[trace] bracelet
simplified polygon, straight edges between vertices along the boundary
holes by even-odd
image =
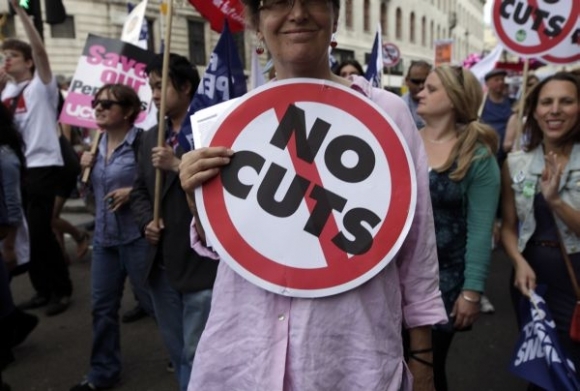
[[[416,356],[415,354],[418,353],[424,353],[431,352],[433,348],[428,348],[430,349],[425,349],[414,351],[410,351],[408,357],[424,365],[432,368],[433,366],[433,362],[431,362]]]
[[[476,304],[479,304],[481,300],[481,296],[479,299],[475,299],[468,296],[463,292],[462,291],[461,296],[465,301]]]
[[[431,347],[429,348],[422,349],[416,350],[411,350],[408,352],[410,356],[411,355],[425,353],[429,353],[433,351],[433,348]]]

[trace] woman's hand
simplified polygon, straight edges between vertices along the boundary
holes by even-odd
[[[208,148],[202,148],[191,151],[183,155],[179,166],[181,186],[188,193],[193,192],[195,188],[201,185],[201,184],[217,175],[222,167],[228,164],[234,154],[233,150],[223,147],[210,147]]]
[[[154,147],[152,150],[152,165],[156,168],[161,169],[165,171],[172,171],[177,172],[179,171],[180,159],[176,157],[173,148],[169,146],[162,147]]]
[[[120,188],[110,192],[104,197],[104,201],[107,203],[108,207],[112,212],[116,212],[121,207],[125,204],[129,202],[129,196],[132,189],[130,186],[125,188]]]
[[[545,157],[545,166],[540,181],[540,189],[546,201],[550,206],[561,201],[558,191],[560,180],[562,173],[562,166],[558,162],[558,158],[556,154],[550,151]]]
[[[455,317],[454,328],[458,330],[464,329],[472,325],[478,318],[480,314],[480,303],[481,295],[479,292],[468,290],[463,290],[455,302],[452,312],[450,316]],[[470,300],[465,299],[466,296]]]
[[[530,290],[534,290],[536,287],[536,276],[533,270],[526,261],[519,261],[515,266],[515,274],[514,285],[521,293],[527,297],[530,297],[531,293]]]
[[[83,169],[90,167],[94,167],[93,166],[95,162],[95,154],[88,151],[84,151],[82,155],[80,160],[80,164]]]

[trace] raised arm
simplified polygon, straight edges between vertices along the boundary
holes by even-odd
[[[22,23],[32,49],[32,55],[35,67],[40,79],[44,84],[48,84],[52,79],[52,74],[48,57],[44,44],[32,21],[29,16],[19,4],[18,0],[10,0],[12,6]]]

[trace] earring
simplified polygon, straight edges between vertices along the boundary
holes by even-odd
[[[330,47],[334,49],[335,48],[336,48],[338,44],[336,38],[335,34],[333,32],[330,43]]]
[[[263,54],[265,50],[264,48],[264,44],[263,40],[260,40],[258,43],[257,47],[255,48],[255,52],[259,55]]]

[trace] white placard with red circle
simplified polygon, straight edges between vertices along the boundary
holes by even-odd
[[[577,18],[580,12],[580,1],[576,0],[495,0],[492,7],[492,25],[498,38],[507,49],[522,57],[534,57],[546,54],[566,39],[575,27]]]
[[[557,45],[548,53],[541,57],[542,61],[557,65],[569,65],[580,61],[580,17],[579,15],[575,26],[563,42]]]
[[[351,290],[372,278],[391,262],[400,248],[410,228],[416,204],[416,180],[412,158],[401,133],[394,122],[380,108],[357,91],[332,82],[307,79],[293,79],[271,83],[252,91],[230,106],[212,127],[200,126],[192,120],[195,140],[201,140],[201,146],[226,146],[236,152],[229,165],[195,192],[196,205],[209,242],[227,264],[241,276],[259,287],[281,295],[297,297],[323,297]],[[194,116],[204,117],[203,111]]]
[[[401,55],[400,51],[397,45],[390,43],[384,43],[382,48],[383,52],[383,63],[385,67],[395,67],[399,63]]]

